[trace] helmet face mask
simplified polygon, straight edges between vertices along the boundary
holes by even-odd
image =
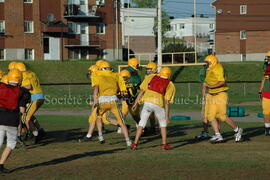
[[[123,78],[125,82],[125,83],[129,83],[130,77],[127,76],[123,77]]]

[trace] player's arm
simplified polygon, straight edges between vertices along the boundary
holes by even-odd
[[[265,77],[263,77],[261,83],[260,88],[258,94],[259,94],[259,98],[262,99],[262,92],[264,87],[265,81]]]
[[[136,110],[139,103],[139,101],[142,97],[145,91],[142,89],[141,89],[136,99],[132,108],[132,111],[135,111]]]
[[[265,79],[265,77],[263,77],[261,83],[259,91],[259,93],[261,93],[264,87]]]
[[[93,101],[94,99],[92,108],[93,110],[95,106],[96,107],[98,104],[98,98],[99,86],[97,85],[93,87]]]

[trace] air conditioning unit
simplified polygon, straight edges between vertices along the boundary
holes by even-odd
[[[96,0],[96,5],[99,6],[104,6],[105,2],[105,0]]]

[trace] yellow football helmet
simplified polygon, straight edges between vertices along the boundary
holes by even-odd
[[[270,51],[268,51],[266,55],[266,56],[270,57]]]
[[[14,70],[9,71],[8,76],[8,82],[11,83],[20,83],[22,80],[22,73],[21,71],[17,69],[12,69]]]
[[[128,60],[128,66],[130,66],[134,68],[134,69],[138,69],[139,62],[136,58],[132,58]]]
[[[22,72],[26,71],[26,67],[24,63],[20,62],[19,62],[15,64],[15,68]]]
[[[14,69],[17,63],[18,62],[14,62],[14,61],[10,63],[9,62],[8,69],[9,70],[10,70]]]
[[[98,60],[96,63],[96,64],[100,69],[101,64],[106,61],[104,60]]]
[[[146,69],[147,67],[147,74],[156,73],[157,71],[157,64],[153,62],[150,62],[148,63]]]
[[[104,62],[100,65],[100,69],[103,70],[111,70],[111,68],[110,63],[109,63],[105,61],[106,62]]]
[[[168,67],[164,67],[160,70],[159,75],[159,76],[169,79],[171,75],[172,72],[170,68]]]
[[[98,69],[99,69],[97,65],[92,65],[87,69],[92,72],[98,71]]]
[[[217,57],[213,55],[210,55],[205,58],[205,63],[206,61],[208,63],[208,67],[211,68],[215,66],[218,62],[218,61]]]
[[[131,76],[129,72],[130,71],[124,70],[123,69],[120,73],[120,74],[123,78],[126,77],[130,78]]]
[[[8,75],[4,75],[1,80],[2,83],[8,84]]]

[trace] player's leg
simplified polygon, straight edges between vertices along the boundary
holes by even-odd
[[[153,111],[150,106],[149,103],[144,103],[143,108],[141,112],[141,115],[139,125],[136,131],[136,134],[135,139],[131,147],[132,149],[136,149],[137,147],[137,145],[142,134],[142,131],[145,126],[146,126],[148,119],[150,115]]]
[[[262,98],[262,105],[264,117],[265,130],[265,134],[266,136],[270,136],[270,99]]]
[[[128,147],[129,146],[131,145],[131,143],[128,132],[127,126],[125,125],[121,110],[118,107],[116,103],[117,102],[112,101],[114,102],[110,102],[110,112],[112,112],[116,118],[118,122],[119,127],[120,126],[126,141]]]

